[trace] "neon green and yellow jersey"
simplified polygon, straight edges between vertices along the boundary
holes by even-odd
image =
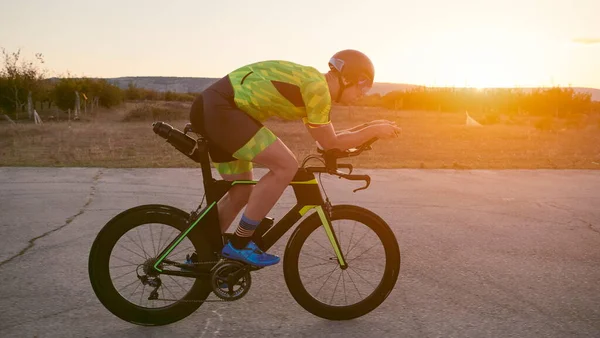
[[[235,96],[234,100],[237,107],[257,120],[262,122],[272,117],[276,117],[286,120],[302,120],[305,124],[314,125],[328,124],[330,120],[331,99],[327,82],[324,75],[314,68],[287,61],[271,60],[246,65],[228,74]]]

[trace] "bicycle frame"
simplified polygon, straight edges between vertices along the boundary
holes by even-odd
[[[174,271],[162,270],[159,266],[172,251],[178,246],[181,241],[193,231],[201,231],[202,235],[207,238],[213,252],[220,252],[224,244],[219,224],[219,218],[217,204],[230,189],[237,185],[255,185],[259,181],[237,181],[215,180],[212,174],[205,140],[198,140],[198,155],[202,170],[204,186],[207,198],[207,205],[199,212],[199,216],[176,238],[161,252],[153,266],[156,271],[162,274],[195,277],[204,276],[208,273]],[[325,172],[325,168],[299,168],[294,178],[289,184],[293,189],[298,203],[288,211],[286,215],[262,235],[263,249],[268,250],[310,210],[315,209],[322,222],[323,226],[335,252],[341,268],[345,269],[347,265],[331,223],[330,215],[326,210],[326,204],[322,196],[314,172]]]

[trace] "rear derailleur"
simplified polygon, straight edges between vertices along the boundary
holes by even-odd
[[[141,281],[143,285],[147,285],[154,288],[151,292],[148,298],[148,300],[157,300],[159,295],[157,290],[159,289],[162,284],[162,282],[159,276],[150,276],[146,274],[142,275],[140,275],[138,271],[140,267],[144,269],[145,271],[144,265],[140,265],[136,271],[137,276],[140,281]]]

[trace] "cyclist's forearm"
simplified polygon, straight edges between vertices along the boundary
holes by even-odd
[[[343,133],[354,132],[359,131],[369,126],[371,124],[369,123],[366,123],[353,127],[352,128],[340,131],[339,133]]]
[[[351,148],[356,147],[377,136],[377,132],[375,126],[368,126],[358,131],[348,132],[336,135],[335,149],[336,148],[343,150]]]

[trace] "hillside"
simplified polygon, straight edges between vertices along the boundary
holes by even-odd
[[[216,78],[180,77],[157,77],[149,76],[145,77],[129,77],[109,78],[107,80],[125,90],[131,82],[138,87],[163,92],[169,91],[181,93],[194,92],[200,92],[218,79]],[[370,93],[378,93],[382,95],[395,90],[407,90],[415,87],[417,85],[392,83],[376,83]],[[593,101],[600,101],[600,89],[591,88],[573,87],[578,92],[587,93],[591,93]],[[524,90],[530,90],[534,88],[521,88]]]

